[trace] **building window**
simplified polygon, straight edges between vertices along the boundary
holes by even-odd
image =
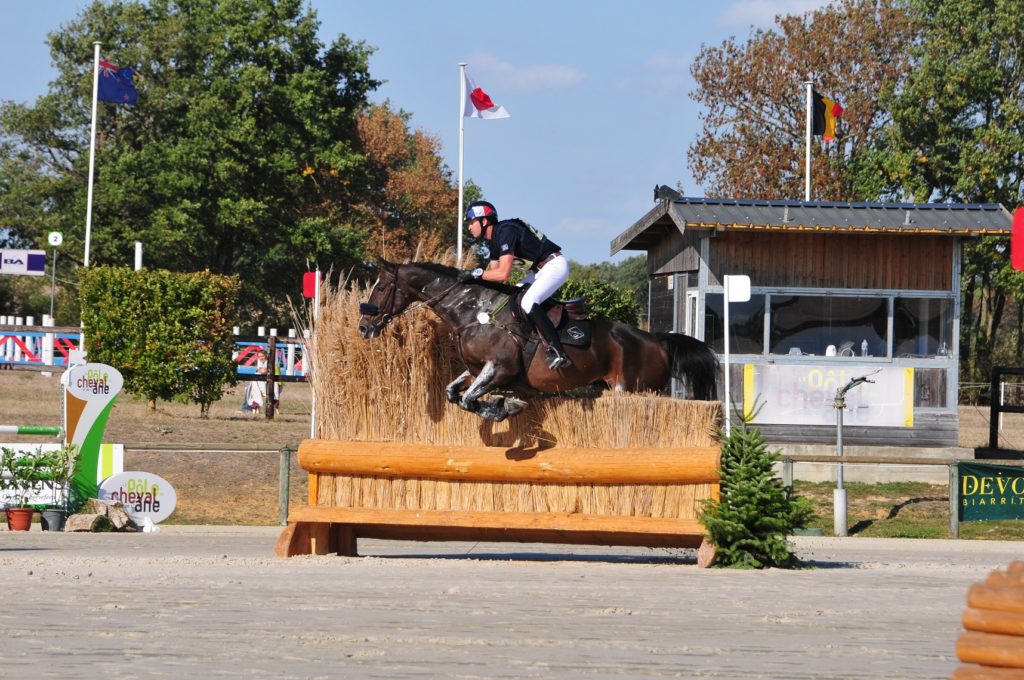
[[[649,322],[649,328],[651,332],[674,332],[673,324],[674,318],[674,292],[669,285],[672,275],[666,276],[655,276],[650,279],[650,294],[649,307],[650,311]]]
[[[952,340],[952,301],[947,299],[933,298],[911,298],[897,297],[894,302],[893,325],[893,351],[895,357],[944,356],[951,354]]]
[[[729,308],[730,322],[730,352],[741,354],[764,354],[763,334],[765,310],[765,294],[752,294],[749,301],[731,303]],[[724,313],[722,293],[706,293],[704,340],[719,354],[724,353]]]
[[[774,354],[810,355],[863,356],[885,357],[887,353],[888,298],[862,297],[772,295],[771,302],[770,352]]]

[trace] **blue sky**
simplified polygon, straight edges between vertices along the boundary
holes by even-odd
[[[688,96],[694,85],[689,69],[702,44],[717,45],[732,35],[743,42],[755,28],[771,28],[775,14],[808,12],[825,4],[825,0],[730,0],[715,2],[684,0],[613,1],[609,0],[519,0],[515,3],[393,0],[315,0],[312,4],[321,21],[320,38],[326,45],[340,33],[378,48],[371,60],[371,76],[386,82],[373,97],[412,114],[412,125],[437,137],[454,178],[458,170],[459,62],[464,62],[477,85],[512,114],[508,120],[465,120],[465,176],[480,185],[503,217],[522,217],[560,244],[569,257],[580,262],[618,261],[636,252],[609,257],[609,242],[652,208],[654,185],[682,183],[685,195],[704,195],[690,175],[685,153],[700,131],[699,109]],[[73,18],[88,3],[77,0],[35,0],[29,3],[4,2],[0,11],[0,54],[8,66],[0,75],[0,100],[32,102],[55,76],[45,41],[47,33]],[[794,97],[802,97],[801,83],[793,83]]]

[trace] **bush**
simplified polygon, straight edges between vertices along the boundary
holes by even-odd
[[[705,500],[700,518],[717,550],[715,566],[743,568],[798,567],[801,563],[790,550],[786,538],[796,529],[804,528],[814,512],[808,499],[793,497],[774,475],[773,465],[780,457],[777,451],[769,451],[760,431],[755,428],[737,427],[722,443],[720,500]]]
[[[221,397],[225,384],[235,384],[235,365],[231,358],[234,345],[232,330],[239,287],[237,278],[214,275],[210,273],[176,273],[160,270],[133,271],[127,268],[97,267],[82,271],[80,290],[85,341],[89,361],[108,363],[122,373],[127,391],[146,397],[153,409],[157,399],[199,403],[204,416],[208,413],[209,405]]]

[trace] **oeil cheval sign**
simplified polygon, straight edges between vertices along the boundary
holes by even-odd
[[[46,255],[44,250],[27,250],[1,249],[0,254],[0,274],[9,275],[28,275],[41,276],[45,275]]]

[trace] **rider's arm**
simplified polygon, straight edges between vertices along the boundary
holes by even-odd
[[[509,278],[513,269],[514,257],[511,253],[501,256],[498,260],[492,261],[488,269],[484,271],[482,277],[484,280],[505,283]]]

